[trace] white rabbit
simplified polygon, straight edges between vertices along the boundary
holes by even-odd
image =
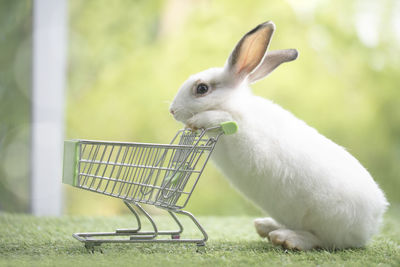
[[[212,68],[192,76],[183,84],[171,105],[170,111],[176,119],[191,128],[205,128],[217,125],[222,122],[233,120],[237,122],[239,128],[236,134],[221,137],[212,156],[215,163],[241,193],[273,217],[254,220],[256,230],[261,237],[267,237],[272,243],[289,249],[306,250],[315,248],[338,249],[364,246],[371,236],[377,232],[388,204],[383,193],[365,168],[343,148],[325,137],[286,110],[266,99],[253,95],[248,85],[264,77],[282,63],[296,59],[299,53],[293,49],[266,52],[275,28],[274,22],[266,22],[259,25],[244,36],[235,47],[223,68]]]

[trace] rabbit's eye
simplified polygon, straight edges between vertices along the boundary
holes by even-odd
[[[201,95],[206,94],[208,91],[209,90],[208,85],[204,84],[205,83],[200,83],[199,85],[198,83],[196,90],[196,94]]]

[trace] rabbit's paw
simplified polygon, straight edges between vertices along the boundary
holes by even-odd
[[[199,130],[197,129],[207,128],[199,122],[195,117],[193,117],[191,118],[186,121],[185,128],[190,129],[194,131]]]
[[[188,128],[194,130],[203,129],[209,127],[210,122],[208,117],[207,114],[199,113],[189,118],[186,122],[186,128]]]
[[[284,228],[283,226],[278,223],[273,219],[269,217],[267,218],[258,218],[254,220],[254,225],[257,233],[262,237],[268,237],[268,234],[273,231],[275,230]]]
[[[223,111],[213,110],[208,110],[210,111],[205,111],[194,115],[186,121],[186,128],[189,128],[193,130],[210,128],[211,127],[219,125],[222,122],[228,121],[232,120],[232,117],[227,112]]]
[[[279,245],[286,249],[304,251],[309,250],[320,247],[320,242],[317,237],[310,233],[305,231],[295,231],[287,229],[279,229],[273,231],[268,234],[269,240],[275,245]]]

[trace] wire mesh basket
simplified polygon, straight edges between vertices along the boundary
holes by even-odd
[[[138,226],[134,229],[120,229],[110,233],[79,233],[72,235],[78,240],[84,242],[86,247],[93,250],[94,246],[104,243],[117,242],[192,242],[203,247],[208,238],[206,232],[193,215],[186,211],[182,210],[187,204],[218,140],[221,135],[234,133],[238,126],[233,122],[226,122],[217,127],[200,130],[195,132],[185,129],[178,132],[169,144],[133,143],[81,140],[64,141],[64,160],[63,183],[82,189],[121,199],[136,217]],[[179,229],[175,231],[159,231],[153,219],[140,204],[147,204],[167,210],[177,224]],[[175,214],[188,215],[204,236],[200,239],[180,239],[180,235],[183,231],[183,227]],[[140,218],[136,210],[140,210],[151,223],[153,231],[142,232]],[[164,235],[171,235],[171,239],[160,238]],[[206,133],[214,132],[209,138]]]

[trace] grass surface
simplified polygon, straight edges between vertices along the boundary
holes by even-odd
[[[209,240],[204,253],[197,253],[195,244],[102,244],[103,254],[96,250],[93,255],[87,251],[82,244],[71,237],[71,233],[90,231],[112,231],[116,228],[124,228],[135,227],[133,216],[105,217],[77,217],[41,218],[25,215],[0,214],[0,266],[89,266],[93,265],[100,266],[219,266],[310,266],[318,265],[323,266],[376,266],[400,266],[400,207],[392,207],[386,215],[381,234],[377,235],[366,248],[333,252],[325,251],[297,252],[289,252],[273,246],[266,241],[259,238],[254,231],[252,222],[253,218],[247,217],[200,217],[199,220],[209,234]],[[187,236],[197,237],[195,229],[185,217],[183,222]],[[170,218],[160,216],[156,218],[162,227],[174,226]],[[150,228],[146,224],[144,228]]]

